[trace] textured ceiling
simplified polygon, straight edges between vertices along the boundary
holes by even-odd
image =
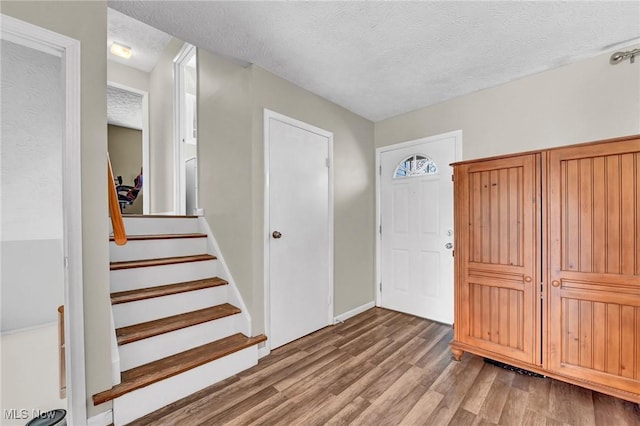
[[[134,93],[110,86],[107,86],[107,123],[111,124],[135,129],[142,130],[142,96],[138,94]]]
[[[107,12],[107,59],[147,72],[150,72],[156,64],[160,56],[171,39],[170,35],[108,7]],[[128,59],[121,58],[110,53],[109,49],[114,41],[132,48],[132,57]]]
[[[640,2],[483,2],[440,1],[436,2],[250,2],[140,1],[108,1],[109,6],[184,40],[210,51],[253,63],[373,121],[377,121],[485,88],[494,86],[608,50],[618,45],[640,37]]]

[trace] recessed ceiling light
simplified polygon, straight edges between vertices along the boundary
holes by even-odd
[[[110,51],[113,55],[128,59],[132,56],[132,50],[129,46],[122,45],[116,42],[113,42],[110,48]]]

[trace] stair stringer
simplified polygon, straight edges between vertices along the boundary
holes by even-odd
[[[258,360],[258,347],[254,345],[201,366],[126,394],[113,400],[114,425],[118,426],[127,424],[145,415],[218,382],[256,365]]]
[[[218,267],[218,276],[228,282],[228,291],[229,303],[239,308],[241,312],[238,316],[238,324],[242,333],[247,336],[253,336],[251,329],[251,317],[249,311],[246,306],[234,280],[222,253],[210,227],[206,219],[200,216],[198,220],[200,228],[200,232],[207,235],[207,243],[208,253],[217,257]]]
[[[112,385],[116,385],[121,383],[121,366],[119,348],[117,340],[115,324],[113,310],[113,306],[111,306],[110,313],[111,330],[110,343],[111,356],[112,374]]]

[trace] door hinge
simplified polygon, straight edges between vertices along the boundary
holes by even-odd
[[[454,181],[454,175],[451,175],[451,181]]]
[[[63,260],[63,264],[65,269],[68,269],[69,264],[69,260],[67,256],[65,256]]]
[[[379,285],[379,290],[381,294],[382,292],[382,282],[380,282]]]
[[[382,226],[380,223],[379,228],[379,233],[382,234]]]
[[[381,177],[382,173],[382,167],[383,166],[379,165],[379,174]]]
[[[455,257],[455,250],[452,250],[452,257]]]
[[[540,299],[543,300],[544,298],[544,284],[542,281],[540,284]]]
[[[328,158],[326,158],[326,167],[329,168],[330,166],[330,159]]]
[[[328,305],[331,305],[332,301],[332,295],[329,295],[328,298]]]

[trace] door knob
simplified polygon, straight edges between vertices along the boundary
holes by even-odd
[[[453,248],[453,244],[449,242],[450,243],[446,243],[445,246],[446,249],[451,249]]]
[[[282,234],[278,231],[274,231],[272,234],[272,235],[274,239],[278,239],[281,238]]]

